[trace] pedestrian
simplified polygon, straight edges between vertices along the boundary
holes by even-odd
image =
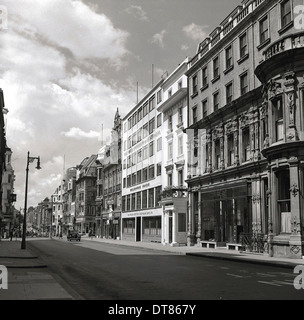
[[[91,229],[89,231],[89,236],[92,241],[93,235],[93,233]]]
[[[12,241],[13,235],[13,231],[11,229],[9,234],[10,236],[10,241]]]
[[[59,237],[60,238],[62,239],[62,232],[60,232]]]

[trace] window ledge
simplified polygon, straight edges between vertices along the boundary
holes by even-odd
[[[240,64],[247,59],[248,59],[249,55],[249,53],[246,54],[237,61],[238,64]]]
[[[233,71],[234,65],[232,65],[225,70],[223,72],[225,75],[231,71],[232,69]]]
[[[201,92],[207,89],[209,85],[207,84],[203,86],[200,90]]]
[[[291,21],[286,25],[279,30],[278,31],[278,32],[280,35],[286,31],[290,28],[294,26],[294,22],[293,20]]]
[[[217,76],[213,79],[211,80],[212,84],[213,84],[220,79],[220,75]]]
[[[257,47],[258,50],[260,50],[270,43],[271,41],[271,39],[269,38],[267,39],[259,45]]]
[[[191,97],[192,99],[196,97],[198,94],[198,92],[197,92],[191,95]]]

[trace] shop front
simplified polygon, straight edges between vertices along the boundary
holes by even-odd
[[[251,213],[250,199],[247,192],[247,188],[239,187],[237,188],[223,189],[201,193],[201,240],[210,241],[214,241],[221,245],[226,245],[226,243],[240,243],[240,237],[242,233],[250,233],[252,228]]]
[[[116,211],[110,211],[112,212],[107,212],[102,214],[102,237],[108,239],[120,239],[120,217],[121,213],[120,211],[114,212]]]
[[[162,239],[162,208],[158,208],[150,211],[142,211],[128,212],[122,213],[122,225],[121,230],[122,240],[136,241],[149,242],[157,242],[161,243]]]

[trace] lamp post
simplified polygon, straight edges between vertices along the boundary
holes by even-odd
[[[35,161],[33,160],[37,160],[37,164],[36,169],[41,169],[40,164],[40,157],[31,157],[29,156],[30,152],[28,151],[27,157],[26,176],[25,195],[24,211],[23,224],[22,240],[21,245],[21,249],[26,249],[26,221],[27,205],[27,201],[28,183],[28,179],[29,163],[31,163]]]

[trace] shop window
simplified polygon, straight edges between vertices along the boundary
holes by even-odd
[[[279,220],[281,220],[281,230],[279,230],[283,233],[289,233],[291,232],[290,207],[290,179],[289,170],[284,170],[277,173],[278,191],[278,210],[280,215]]]

